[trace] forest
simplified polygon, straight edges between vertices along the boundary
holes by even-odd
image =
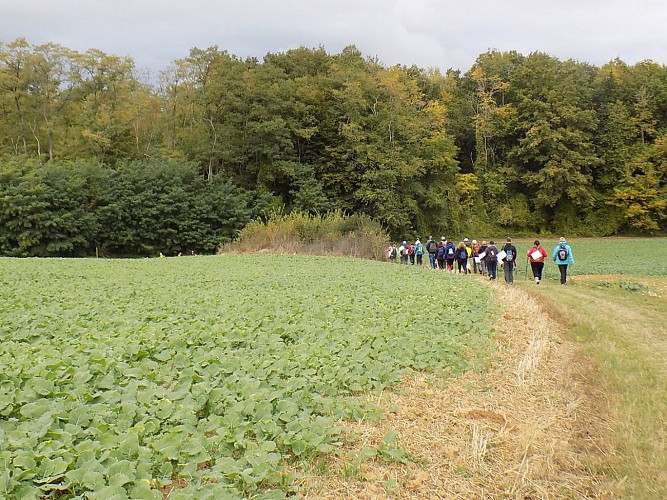
[[[0,254],[19,256],[141,255],[214,251],[219,244],[232,239],[249,221],[276,211],[320,214],[332,211],[369,216],[382,224],[392,238],[485,234],[597,236],[666,234],[667,226],[667,66],[647,60],[630,66],[617,58],[600,67],[573,60],[562,61],[547,54],[489,51],[480,55],[468,72],[385,65],[351,45],[334,55],[321,48],[300,48],[244,60],[217,47],[192,49],[151,80],[131,60],[92,49],[82,53],[56,44],[34,45],[21,39],[0,43]]]

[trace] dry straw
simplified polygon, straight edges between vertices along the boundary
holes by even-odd
[[[395,410],[379,423],[363,422],[349,425],[358,438],[333,461],[327,462],[326,473],[315,473],[315,469],[302,471],[303,498],[351,499],[390,498],[562,498],[605,497],[611,489],[600,477],[592,476],[586,465],[599,458],[601,450],[591,445],[601,424],[596,421],[588,396],[576,382],[580,369],[574,346],[562,338],[556,324],[548,320],[535,301],[518,288],[508,288],[499,283],[491,285],[511,301],[496,327],[497,363],[486,373],[468,373],[456,379],[442,379],[417,373],[407,379],[397,391],[383,393],[380,403]],[[412,459],[406,463],[391,463],[378,459],[360,460],[361,449],[382,446],[384,436],[393,429],[399,433],[398,443]]]

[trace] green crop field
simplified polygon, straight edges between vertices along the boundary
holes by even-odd
[[[601,238],[599,239],[573,239],[567,241],[571,246],[575,261],[575,265],[571,272],[582,275],[617,275],[667,277],[667,238]],[[533,242],[520,241],[515,244],[519,253],[518,266],[519,272],[524,272],[526,268],[526,254]],[[559,273],[550,256],[547,260],[547,270],[551,277],[555,279]],[[540,241],[550,255],[557,244],[557,239],[548,240],[544,239]],[[499,248],[504,244],[502,240],[496,244]]]
[[[377,262],[313,257],[244,255],[133,260],[0,259],[0,498],[159,498],[174,484],[169,498],[279,498],[292,491],[292,479],[283,466],[336,450],[339,442],[341,420],[371,416],[376,410],[362,395],[397,383],[405,370],[432,370],[457,375],[488,354],[489,325],[495,313],[490,290],[467,278]]]

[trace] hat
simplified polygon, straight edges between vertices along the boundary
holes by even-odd
[[[441,238],[441,241],[446,241],[446,239],[443,235]]]
[[[512,240],[512,238],[508,236],[506,239],[507,242],[511,242]]]
[[[566,241],[564,237],[561,236],[559,239],[560,242],[564,242]]]
[[[403,241],[402,244],[405,245],[407,244],[407,241]]]
[[[466,236],[463,240],[463,242],[468,242],[469,240]]]
[[[473,239],[472,242],[473,244],[477,244],[477,240],[475,239]]]
[[[418,238],[415,243],[416,244],[420,244],[420,240]]]

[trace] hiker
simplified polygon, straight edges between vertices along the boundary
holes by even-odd
[[[552,256],[553,260],[558,265],[560,274],[560,284],[565,285],[567,281],[567,270],[569,262],[573,265],[575,264],[571,248],[567,243],[564,237],[560,237],[559,242],[554,249]]]
[[[502,247],[501,251],[504,251],[506,254],[502,261],[504,272],[505,282],[511,284],[513,283],[514,270],[516,266],[517,251],[515,246],[512,243],[512,239],[508,236],[506,239],[506,244]]]
[[[431,269],[436,269],[436,255],[438,247],[437,243],[434,240],[430,235],[426,245],[426,249],[429,255],[429,262]]]
[[[443,238],[438,244],[436,255],[437,265],[438,263],[438,267],[442,272],[445,268],[446,263],[445,254],[446,250],[445,249],[445,242]]]
[[[497,262],[498,264],[497,258],[498,250],[494,243],[491,239],[488,246],[486,250],[485,262],[489,277],[490,280],[496,280]]]
[[[456,255],[456,261],[458,269],[459,274],[464,273],[462,274],[467,274],[468,252],[465,244],[462,240],[457,246]]]
[[[471,271],[470,261],[472,253],[472,248],[469,240],[466,236],[463,241],[465,245],[467,253],[466,268],[467,273],[470,273]]]
[[[481,273],[481,268],[479,260],[480,246],[477,241],[473,238],[471,246],[472,270],[473,274]]]
[[[392,245],[387,248],[387,257],[390,262],[395,263],[397,262],[398,251],[395,241]]]
[[[445,240],[445,257],[447,269],[448,271],[453,272],[453,268],[456,255],[456,248],[453,243],[453,242]]]
[[[545,259],[548,255],[546,251],[540,244],[539,240],[536,239],[532,248],[529,249],[527,253],[534,278],[535,284],[539,284],[542,278]]]
[[[414,254],[416,258],[416,262],[419,266],[423,265],[423,256],[425,252],[425,248],[423,244],[421,243],[419,239],[417,239],[414,246]]]
[[[401,264],[407,265],[409,261],[408,252],[408,246],[406,241],[403,241],[401,245],[398,249]]]
[[[488,246],[486,240],[483,240],[479,248],[478,254],[479,258],[479,265],[482,276],[485,277],[487,276],[487,260],[486,258]]]
[[[415,264],[415,246],[414,244],[410,244],[408,247],[408,255],[410,262],[411,266]]]

